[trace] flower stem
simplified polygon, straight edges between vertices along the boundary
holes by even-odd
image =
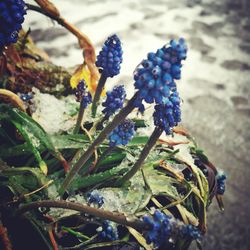
[[[102,73],[98,83],[97,88],[95,92],[95,93],[92,105],[92,116],[95,117],[96,115],[96,114],[98,103],[100,99],[100,97],[102,92],[107,79],[106,75],[104,74],[106,73]]]
[[[84,109],[83,101],[83,99],[80,103],[80,107],[77,120],[76,125],[73,131],[73,134],[78,134],[79,132],[80,127],[82,122],[83,117],[85,108]]]
[[[132,227],[136,229],[141,230],[147,228],[147,227],[144,222],[139,219],[135,218],[130,218],[128,219],[125,215],[121,213],[117,213],[100,209],[77,203],[69,202],[61,200],[44,200],[42,201],[38,201],[29,203],[22,206],[18,209],[17,214],[18,215],[22,214],[36,208],[44,207],[51,208],[51,207],[56,208],[61,208],[73,210],[88,214],[104,219],[110,220],[120,224]]]
[[[136,173],[141,167],[144,161],[147,157],[153,147],[156,143],[163,131],[163,129],[159,127],[156,127],[150,137],[147,143],[144,147],[141,153],[139,158],[131,169],[130,171],[129,171],[122,177],[118,180],[117,180],[115,184],[116,186],[120,186],[122,185],[136,174]]]
[[[75,176],[79,171],[81,168],[87,161],[91,156],[95,150],[105,139],[113,130],[113,129],[121,123],[134,108],[134,103],[137,98],[137,93],[135,93],[135,95],[129,100],[127,104],[114,118],[100,133],[97,137],[89,147],[80,158],[76,164],[72,167],[61,186],[59,190],[60,195],[63,195],[65,191],[69,186]]]

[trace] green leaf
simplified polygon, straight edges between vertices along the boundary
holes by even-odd
[[[104,172],[99,173],[84,177],[79,177],[74,180],[71,186],[72,191],[73,190],[76,190],[99,184],[117,176],[125,173],[128,170],[124,169],[113,168]]]
[[[6,115],[0,117],[0,119],[4,119],[12,123],[18,130],[20,132],[27,143],[29,149],[34,155],[40,166],[44,166],[44,163],[40,155],[39,148],[44,147],[53,155],[59,160],[61,160],[61,155],[59,151],[55,148],[50,138],[41,126],[28,115],[25,113],[15,108],[2,104],[1,106],[0,104],[0,112]]]
[[[142,128],[147,127],[147,125],[145,121],[146,120],[140,119],[132,119],[135,124],[135,127],[138,128]]]
[[[114,211],[114,209],[129,215],[133,214],[144,209],[150,200],[151,196],[152,198],[152,193],[147,190],[142,186],[144,185],[137,185],[137,183],[135,183],[135,184],[129,187],[124,187],[120,188],[114,187],[107,187],[99,189],[98,190],[99,194],[108,202],[104,202],[103,209],[111,211]]]
[[[128,146],[134,146],[145,145],[148,140],[149,137],[147,136],[136,136],[129,142]]]
[[[48,182],[48,180],[41,171],[40,169],[27,167],[21,167],[17,168],[9,168],[1,172],[1,175],[8,178],[10,183],[11,183],[15,191],[22,195],[26,194],[27,192],[31,192],[39,188]],[[46,189],[42,189],[42,191],[41,191],[46,198],[48,194]]]
[[[83,148],[83,149],[87,147],[89,143],[89,139],[86,135],[82,135],[76,134],[78,135],[55,135],[51,136],[51,140],[56,149],[76,149]]]
[[[8,147],[5,145],[1,146],[0,149],[0,157],[5,158],[10,157],[14,157],[18,156],[31,154],[32,152],[28,144],[27,143],[23,143],[25,144],[15,146],[13,147]]]
[[[164,195],[168,197],[176,200],[181,198],[180,194],[178,193],[176,187],[173,185],[178,183],[174,178],[167,176],[158,174],[148,173],[150,172],[145,171],[145,175],[147,176],[147,180],[153,195]]]
[[[117,163],[122,161],[126,156],[126,154],[124,153],[113,153],[109,155],[103,160],[99,163],[99,167],[104,166],[111,164],[114,165],[112,164],[117,164]]]

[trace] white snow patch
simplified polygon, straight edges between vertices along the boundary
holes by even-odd
[[[74,116],[72,117],[70,113],[74,111],[79,104],[75,101],[74,96],[69,96],[58,99],[54,96],[49,94],[45,94],[34,88],[33,87],[34,97],[33,101],[36,108],[36,111],[32,114],[32,118],[38,122],[45,130],[48,134],[53,134],[64,131],[67,131],[73,128],[76,122],[76,117]]]

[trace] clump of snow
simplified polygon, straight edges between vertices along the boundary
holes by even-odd
[[[75,126],[76,120],[77,109],[79,105],[75,100],[74,96],[69,96],[58,99],[53,95],[42,93],[37,89],[33,88],[34,96],[33,101],[35,108],[36,106],[36,111],[32,114],[32,118],[38,122],[45,130],[47,133],[52,134],[70,130]]]

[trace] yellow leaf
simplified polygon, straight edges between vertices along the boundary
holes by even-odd
[[[1,102],[5,102],[13,104],[14,106],[19,108],[24,112],[26,112],[26,110],[25,106],[23,102],[20,98],[19,96],[12,92],[8,90],[4,89],[0,89],[0,100]]]
[[[70,84],[73,89],[76,88],[79,82],[79,81],[84,80],[86,83],[90,92],[93,94],[95,92],[96,88],[96,82],[91,81],[91,73],[87,66],[83,64],[78,67],[73,75],[70,80]]]
[[[76,70],[74,74],[73,75],[70,80],[70,84],[73,89],[76,88],[80,80],[84,79],[86,83],[88,86],[89,88],[90,80],[90,73],[88,69],[85,65],[80,65]]]
[[[146,243],[146,241],[144,237],[136,230],[131,227],[127,226],[127,228],[132,235],[133,235],[140,245],[144,247],[147,250],[152,250],[152,247]]]

